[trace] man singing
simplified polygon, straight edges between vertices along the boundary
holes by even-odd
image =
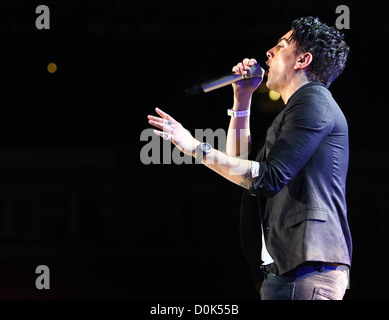
[[[231,181],[244,187],[241,208],[241,236],[242,246],[250,265],[254,277],[263,280],[260,290],[261,300],[306,300],[319,299],[342,300],[348,284],[352,250],[352,243],[347,218],[345,191],[349,155],[347,122],[341,110],[328,89],[329,85],[342,73],[350,50],[338,30],[323,23],[318,18],[308,17],[293,21],[290,31],[281,37],[275,46],[267,52],[267,87],[280,93],[285,105],[268,130],[264,144],[256,156],[247,160],[246,156],[251,150],[250,122],[249,118],[252,95],[261,82],[262,78],[242,80],[233,84],[234,104],[228,113],[231,117],[227,138],[226,153],[221,152],[197,140],[171,116],[157,108],[158,117],[149,115],[149,123],[160,130],[153,130],[157,135],[170,140],[183,152],[194,157],[208,167]],[[257,63],[255,59],[245,59],[232,68],[236,74],[245,74],[250,67]]]

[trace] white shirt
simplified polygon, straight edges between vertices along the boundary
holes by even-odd
[[[263,229],[262,225],[261,223],[262,235],[262,243],[261,258],[263,262],[263,265],[267,265],[273,263],[274,261],[267,250],[264,238]]]
[[[263,262],[263,265],[267,265],[273,263],[274,261],[267,250],[264,238],[264,234],[262,225],[261,223],[262,237],[262,243],[261,258]],[[260,166],[259,162],[253,161],[250,163],[252,164],[251,168],[251,172],[252,176],[253,179],[259,175],[259,170]]]

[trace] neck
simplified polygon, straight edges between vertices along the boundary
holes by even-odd
[[[310,82],[305,78],[307,77],[299,78],[301,77],[296,77],[291,81],[290,81],[286,87],[281,91],[280,92],[283,102],[286,104],[291,96],[301,87]]]

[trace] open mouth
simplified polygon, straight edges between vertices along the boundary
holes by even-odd
[[[265,76],[268,76],[270,69],[270,67],[266,62],[265,67]]]

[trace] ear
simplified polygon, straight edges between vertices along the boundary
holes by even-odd
[[[311,53],[307,52],[299,55],[294,67],[294,70],[298,71],[299,70],[303,70],[308,68],[308,67],[311,63],[313,59],[313,57]]]

